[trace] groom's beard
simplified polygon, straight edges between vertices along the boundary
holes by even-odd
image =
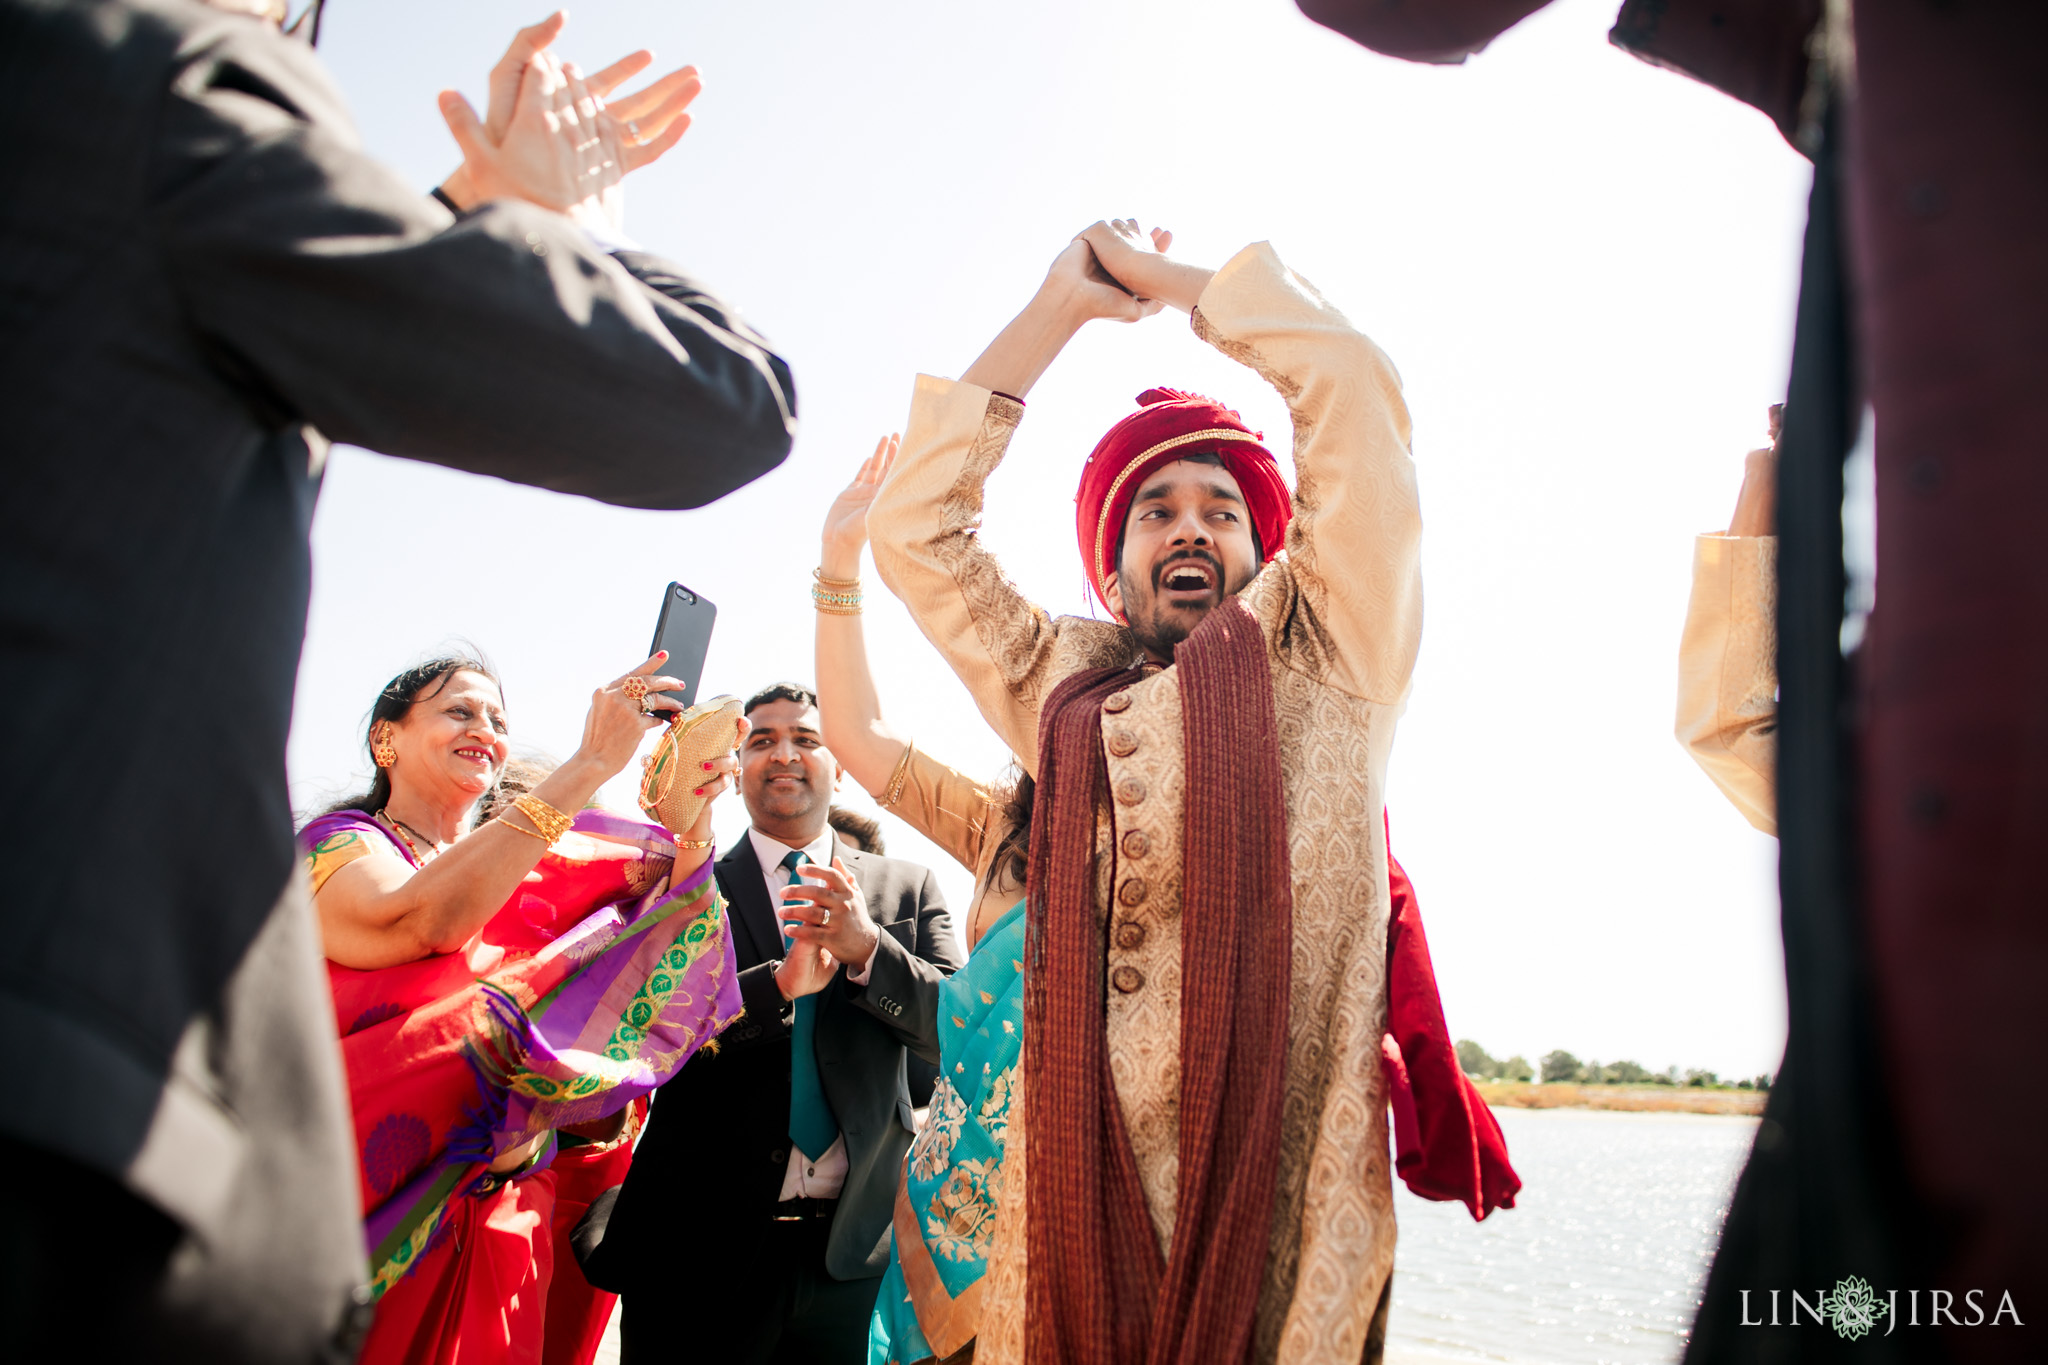
[[[1241,582],[1231,583],[1220,559],[1206,550],[1188,550],[1171,555],[1154,566],[1149,576],[1135,580],[1145,584],[1142,598],[1134,603],[1126,599],[1126,621],[1141,647],[1156,659],[1172,660],[1175,649],[1228,594],[1236,592],[1251,580],[1249,574]],[[1162,587],[1169,570],[1190,560],[1198,560],[1210,566],[1216,586],[1205,599],[1190,603],[1171,603],[1164,599]]]

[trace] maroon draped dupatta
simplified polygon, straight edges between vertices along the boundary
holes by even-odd
[[[1104,943],[1094,900],[1097,814],[1108,802],[1108,776],[1099,733],[1102,701],[1142,676],[1132,669],[1086,671],[1061,683],[1044,710],[1030,863],[1025,1045],[1032,1160],[1027,1163],[1029,1288],[1026,1353],[1031,1365],[1213,1365],[1245,1357],[1269,1248],[1284,1089],[1291,959],[1291,893],[1278,739],[1265,641],[1251,610],[1230,597],[1178,648],[1186,771],[1179,1173],[1175,1230],[1166,1257],[1160,1255],[1110,1072],[1105,1038]]]

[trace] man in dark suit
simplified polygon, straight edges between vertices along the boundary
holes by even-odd
[[[751,698],[740,780],[753,827],[715,866],[732,928],[746,1013],[721,1038],[718,1053],[698,1057],[658,1093],[645,1135],[586,1271],[594,1283],[623,1292],[622,1348],[626,1365],[674,1362],[862,1363],[877,1282],[886,1269],[893,1201],[913,1128],[906,1048],[936,1063],[939,988],[963,960],[935,876],[917,864],[858,852],[827,825],[829,804],[842,770],[821,741],[814,694],[793,684],[778,684]],[[669,1253],[686,1224],[692,1248],[716,1248],[715,1283],[696,1285],[696,1310],[680,1315]]]
[[[511,69],[518,112],[485,128],[464,107],[466,213],[460,220],[363,154],[338,94],[308,48],[258,19],[187,0],[0,0],[0,379],[8,489],[0,501],[0,860],[0,1026],[15,1062],[0,1119],[0,1157],[15,1176],[0,1225],[0,1319],[24,1358],[296,1362],[349,1357],[364,1269],[353,1140],[317,935],[295,856],[283,757],[309,595],[308,523],[330,439],[639,508],[697,507],[759,476],[790,450],[794,396],[787,367],[723,305],[655,257],[601,250],[585,230],[607,184],[647,154],[547,52]],[[434,561],[442,545],[361,547]],[[536,552],[520,573],[562,572]]]

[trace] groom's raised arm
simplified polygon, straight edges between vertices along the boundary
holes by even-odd
[[[1253,244],[1214,272],[1164,256],[1171,234],[1143,234],[1136,223],[1113,219],[1082,234],[1103,266],[1132,293],[1189,312],[1196,334],[1227,356],[1253,369],[1283,396],[1293,421],[1296,486],[1285,561],[1308,617],[1302,623],[1324,657],[1319,671],[1336,687],[1382,704],[1397,704],[1405,695],[1419,645],[1422,603],[1419,566],[1420,517],[1407,411],[1392,361],[1307,282],[1287,268],[1269,244]]]
[[[1130,296],[1101,269],[1089,245],[1078,237],[1061,252],[1031,300],[958,381],[919,376],[900,457],[869,512],[870,543],[878,571],[968,688],[982,714],[1027,771],[1035,772],[1039,708],[1054,686],[1074,669],[1128,661],[1135,650],[1126,631],[1113,623],[1052,616],[1020,594],[979,539],[986,485],[1023,417],[1025,396],[1083,324],[1098,317],[1132,322],[1158,311],[1158,304]]]
[[[1035,771],[1039,708],[1054,686],[1073,668],[1118,661],[1132,652],[1125,631],[1111,623],[1070,617],[1054,618],[1015,588],[979,537],[986,481],[1001,460],[1023,414],[1022,402],[966,382],[919,376],[900,457],[869,512],[869,532],[877,570],[971,693],[979,710],[1027,771]]]

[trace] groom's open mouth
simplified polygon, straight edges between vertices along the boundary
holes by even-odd
[[[1214,601],[1222,578],[1221,566],[1206,555],[1194,554],[1177,557],[1161,566],[1155,577],[1160,595],[1168,605],[1183,606],[1204,605]]]

